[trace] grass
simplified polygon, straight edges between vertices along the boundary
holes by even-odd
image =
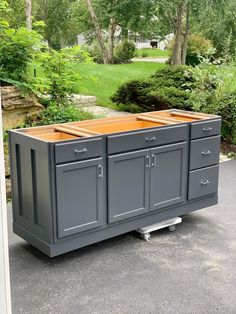
[[[139,62],[135,62],[130,64],[114,65],[90,64],[78,65],[78,70],[83,78],[83,83],[79,88],[78,92],[82,94],[92,95],[97,96],[97,103],[102,106],[115,108],[116,106],[111,102],[110,98],[116,91],[119,86],[126,82],[130,80],[138,79],[148,77],[156,71],[166,66],[163,64],[155,63]]]
[[[136,57],[140,57],[157,58],[165,58],[170,56],[170,51],[166,50],[162,50],[155,48],[151,48],[147,49],[143,48],[144,49],[136,49]]]

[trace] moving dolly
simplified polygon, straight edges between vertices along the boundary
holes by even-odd
[[[154,231],[168,227],[169,231],[171,232],[175,231],[176,227],[176,225],[182,222],[182,218],[180,217],[176,217],[166,220],[162,221],[158,223],[147,226],[142,228],[138,228],[136,231],[139,233],[141,238],[147,241],[149,241],[151,237],[150,233]]]

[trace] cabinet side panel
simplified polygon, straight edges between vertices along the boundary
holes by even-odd
[[[52,224],[52,212],[51,208],[49,166],[50,168],[49,157],[49,145],[33,139],[25,137],[25,136],[11,130],[10,135],[10,149],[11,171],[12,191],[13,213],[13,218],[14,222],[41,239],[49,243],[51,242]]]

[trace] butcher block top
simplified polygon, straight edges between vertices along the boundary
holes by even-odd
[[[156,111],[111,118],[106,118],[93,120],[89,120],[59,124],[23,129],[17,131],[25,134],[24,135],[35,138],[45,142],[57,142],[69,140],[86,138],[110,134],[134,131],[161,127],[175,125],[183,123],[193,123],[207,120],[220,118],[219,116],[193,112],[185,111],[174,109],[169,109],[171,110]]]

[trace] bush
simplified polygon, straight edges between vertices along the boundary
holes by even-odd
[[[186,59],[186,64],[189,65],[195,66],[201,63],[202,59],[205,58],[211,58],[212,56],[215,52],[215,50],[211,41],[207,39],[200,35],[199,35],[194,34],[189,37],[188,42],[187,54]]]
[[[58,104],[52,102],[40,113],[31,117],[27,119],[25,123],[25,127],[30,127],[46,125],[53,124],[62,123],[92,119],[94,118],[94,115],[91,113],[81,109],[78,109],[74,104],[69,102],[65,105],[58,106]]]
[[[73,61],[87,62],[91,62],[91,59],[87,52],[83,50],[78,46],[74,46],[76,47],[62,49],[58,51],[52,49],[48,52],[43,52],[38,54],[38,60],[40,63],[43,70],[44,70],[45,78],[37,78],[33,84],[36,89],[43,94],[47,94],[51,100],[60,104],[61,104],[68,99],[69,95],[78,90],[78,83],[81,78],[78,72],[73,69]]]
[[[7,28],[1,31],[0,50],[0,77],[3,79],[11,79],[19,81],[25,81],[26,79],[27,68],[29,63],[32,59],[40,45],[41,41],[41,37],[38,33],[34,31],[30,31],[24,28],[21,28],[17,30]]]
[[[135,45],[133,42],[125,41],[124,42],[117,44],[114,50],[114,63],[118,64],[125,63],[130,63],[135,54]]]
[[[118,104],[122,104],[124,110],[128,110],[134,106],[138,106],[140,112],[147,111],[176,108],[185,110],[200,111],[207,113],[214,114],[222,116],[222,137],[225,141],[236,144],[236,90],[230,90],[222,88],[222,82],[219,78],[218,69],[216,66],[209,65],[192,68],[186,66],[174,67],[167,67],[157,72],[149,79],[132,81],[124,84],[120,87],[111,99]]]
[[[141,111],[146,111],[173,108],[173,107],[181,109],[191,110],[192,106],[191,95],[193,89],[194,91],[197,87],[202,90],[210,90],[215,88],[214,82],[210,85],[209,80],[199,79],[195,77],[190,67],[184,66],[180,66],[178,67],[167,67],[158,71],[149,79],[128,82],[121,86],[120,87],[112,98],[112,101],[118,104],[122,104],[130,106],[132,104],[139,106]]]
[[[102,54],[97,43],[95,43],[90,46],[86,45],[83,45],[83,49],[89,53],[95,63],[102,64],[103,64],[103,59]]]
[[[236,91],[232,92],[227,92],[222,95],[218,96],[216,93],[214,100],[209,105],[201,109],[206,113],[210,113],[214,114],[219,115],[222,117],[222,139],[230,143],[235,144],[236,144]]]

